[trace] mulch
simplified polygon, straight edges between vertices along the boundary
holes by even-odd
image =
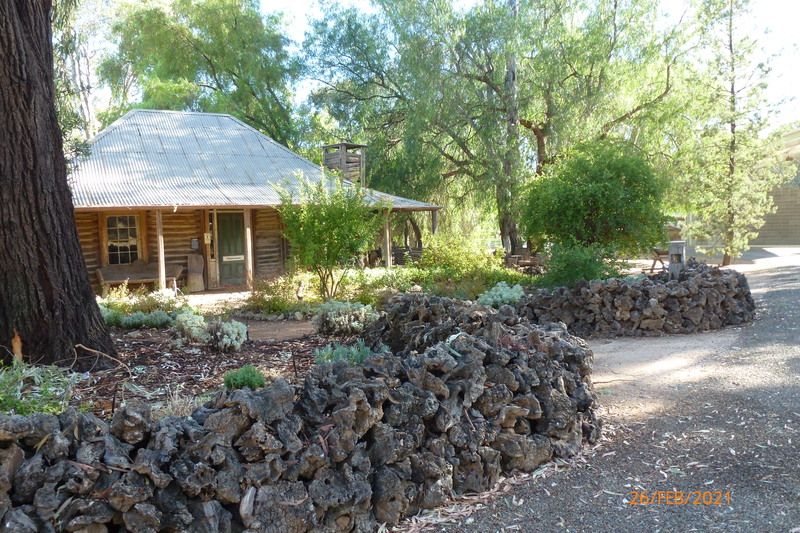
[[[203,346],[191,345],[175,346],[175,336],[167,331],[154,330],[113,330],[119,364],[115,368],[86,373],[73,391],[71,404],[80,410],[89,411],[102,418],[110,418],[121,403],[137,399],[157,406],[178,395],[185,397],[195,397],[214,392],[222,388],[224,374],[248,364],[255,366],[269,377],[281,377],[294,384],[301,384],[307,371],[314,365],[313,351],[331,342],[329,338],[316,335],[308,335],[295,339],[276,341],[246,341],[240,350],[233,353],[215,352]]]

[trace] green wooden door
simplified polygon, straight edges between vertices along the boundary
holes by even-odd
[[[219,278],[221,284],[245,285],[245,257],[244,234],[244,213],[229,213],[219,212],[217,216],[217,230],[219,259]]]

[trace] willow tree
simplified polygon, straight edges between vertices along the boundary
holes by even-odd
[[[75,364],[76,368],[87,368],[95,363],[99,352],[112,355],[114,347],[96,304],[80,249],[59,129],[54,104],[55,97],[51,23],[51,2],[43,0],[7,0],[0,3],[0,124],[4,125],[0,132],[0,258],[0,346],[4,347],[1,358],[8,361],[13,352],[34,362]],[[111,361],[101,357],[98,363],[103,366]]]

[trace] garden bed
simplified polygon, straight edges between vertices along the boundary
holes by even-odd
[[[117,358],[122,364],[113,369],[97,371],[86,374],[73,391],[70,404],[83,411],[89,411],[102,418],[110,417],[121,403],[137,399],[146,401],[159,410],[193,410],[192,400],[222,388],[223,375],[250,363],[269,376],[281,377],[293,384],[300,384],[309,368],[314,365],[313,351],[328,344],[329,339],[313,335],[307,335],[294,339],[275,341],[247,340],[239,351],[232,353],[220,353],[201,347],[189,345],[178,348],[173,346],[174,335],[167,330],[129,330],[114,329],[113,334],[118,351]]]

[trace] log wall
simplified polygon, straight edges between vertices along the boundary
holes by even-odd
[[[203,229],[204,213],[202,209],[173,212],[169,211],[162,212],[162,220],[164,237],[165,257],[167,265],[181,265],[184,269],[180,279],[185,280],[188,266],[187,256],[201,253],[201,249],[195,250],[191,248],[191,240],[195,237],[202,246],[203,240]],[[148,262],[158,262],[158,249],[156,219],[155,211],[148,211],[146,215],[146,232],[148,256]]]
[[[254,268],[256,278],[274,277],[283,273],[285,268],[286,246],[282,234],[283,229],[279,214],[276,209],[258,209],[253,211],[254,243]]]
[[[89,274],[90,281],[95,292],[99,294],[101,287],[96,272],[100,265],[100,244],[99,221],[98,213],[94,212],[90,213],[78,212],[75,215],[80,244],[85,264]]]

